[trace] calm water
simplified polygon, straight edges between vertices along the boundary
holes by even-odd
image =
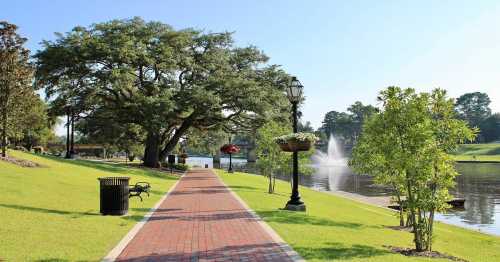
[[[444,214],[437,214],[436,219],[447,223],[477,230],[491,234],[500,235],[500,164],[457,164],[457,169],[460,174],[456,179],[457,185],[451,192],[456,198],[466,198],[465,209],[459,210],[453,209]],[[334,167],[323,167],[317,170],[313,175],[307,176],[300,176],[300,184],[306,186],[319,190],[326,191],[334,191],[339,190],[369,196],[379,196],[390,195],[390,189],[375,185],[369,176],[361,176],[353,174],[349,168],[344,166],[336,166]],[[240,170],[250,172],[255,172],[255,168],[246,164],[246,160],[242,159],[233,159],[233,166],[236,170]],[[195,165],[203,166],[207,164],[212,167],[212,158],[193,157],[188,159],[188,163]],[[229,160],[224,158],[220,161],[223,167],[227,167]],[[283,180],[289,180],[289,175],[279,176]]]

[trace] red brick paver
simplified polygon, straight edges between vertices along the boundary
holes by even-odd
[[[220,181],[211,170],[199,169],[188,172],[179,182],[177,186],[161,204],[149,220],[120,254],[116,261],[293,261],[286,253],[286,248],[275,242],[269,233],[260,225],[255,217],[247,210],[243,206]]]

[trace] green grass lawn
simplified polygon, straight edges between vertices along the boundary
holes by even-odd
[[[459,161],[496,161],[500,162],[500,143],[492,143],[488,144],[469,144],[461,145],[458,150],[454,154],[454,158]]]
[[[302,256],[309,261],[334,261],[338,260],[361,261],[447,261],[450,260],[407,257],[389,252],[384,246],[413,247],[412,236],[409,232],[397,231],[386,227],[398,225],[398,220],[393,212],[386,209],[365,204],[329,194],[319,192],[302,187],[300,189],[301,195],[307,206],[307,213],[280,210],[285,204],[289,198],[290,184],[282,181],[277,181],[277,192],[271,195],[267,193],[267,178],[260,176],[240,173],[228,174],[224,171],[216,170],[220,177],[287,242]],[[435,230],[436,239],[434,243],[434,250],[472,261],[500,261],[500,238],[444,224],[438,223]]]
[[[98,261],[108,253],[121,239],[129,231],[175,182],[178,178],[149,170],[129,168],[122,165],[76,160],[66,160],[52,157],[40,156],[14,151],[9,151],[12,156],[29,160],[45,165],[39,168],[26,168],[0,161],[0,260],[11,261]],[[130,182],[147,181],[152,185],[151,197],[144,197],[144,203],[137,198],[131,198],[129,215],[121,217],[99,215],[99,187],[97,178],[107,176],[131,176]]]

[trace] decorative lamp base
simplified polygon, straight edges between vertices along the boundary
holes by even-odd
[[[285,210],[296,211],[306,211],[306,207],[305,204],[293,204],[287,203],[285,207]]]

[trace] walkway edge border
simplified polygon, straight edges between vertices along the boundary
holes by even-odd
[[[297,252],[276,233],[256,212],[248,206],[248,204],[235,193],[219,176],[212,168],[210,172],[213,172],[217,178],[230,192],[241,205],[250,213],[252,217],[256,219],[258,223],[271,237],[282,249],[286,251],[286,253],[293,261],[298,262],[305,262],[306,260],[301,257]]]
[[[114,262],[127,246],[137,234],[140,230],[149,220],[154,212],[158,209],[161,204],[170,194],[177,186],[181,179],[185,176],[187,172],[184,172],[174,184],[170,188],[160,200],[144,215],[143,219],[134,225],[134,226],[121,240],[100,262]]]

